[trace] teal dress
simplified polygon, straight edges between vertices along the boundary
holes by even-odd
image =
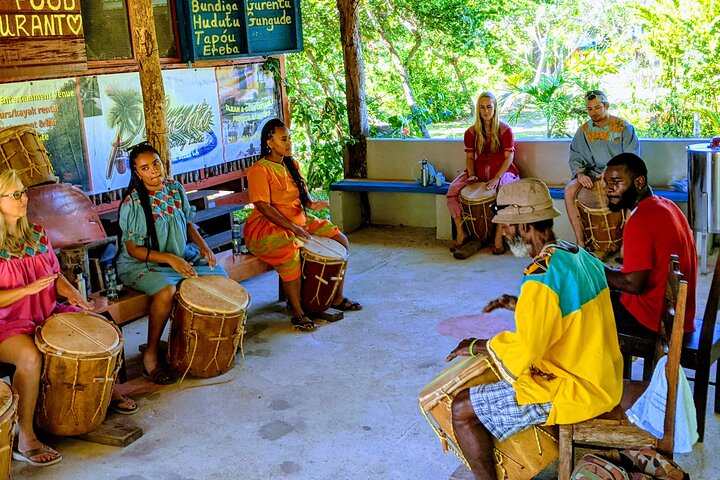
[[[180,183],[174,180],[164,180],[159,191],[150,192],[150,199],[160,252],[173,254],[184,259],[193,266],[198,275],[228,275],[220,265],[211,270],[196,247],[187,243],[187,224],[193,213],[183,187]],[[124,244],[129,240],[140,246],[146,246],[146,239],[149,244],[145,215],[137,193],[134,189],[120,207],[119,222],[122,233],[120,251],[117,262],[118,274],[124,285],[152,295],[169,285],[176,285],[185,278],[168,264],[160,264],[152,262],[144,262],[129,255]]]

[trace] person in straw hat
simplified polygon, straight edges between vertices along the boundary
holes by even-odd
[[[504,229],[505,238],[516,243],[521,241],[535,259],[524,271],[519,298],[506,295],[489,303],[485,311],[501,308],[515,310],[516,331],[504,331],[489,340],[471,338],[462,340],[445,361],[449,361],[458,356],[489,356],[500,378],[499,382],[480,385],[459,392],[452,403],[452,422],[460,448],[476,479],[495,478],[492,436],[503,440],[534,425],[550,425],[580,422],[609,411],[620,402],[622,391],[622,362],[603,263],[585,250],[564,241],[557,241],[553,232],[553,218],[559,216],[546,185],[538,179],[528,178],[502,186],[497,197],[497,213],[492,222],[507,225]]]

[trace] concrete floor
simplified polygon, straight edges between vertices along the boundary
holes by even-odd
[[[125,328],[130,382],[123,387],[136,397],[142,410],[132,417],[110,416],[115,420],[133,422],[143,428],[144,436],[125,448],[107,447],[70,438],[51,437],[46,440],[64,454],[64,462],[47,468],[34,468],[14,461],[13,471],[15,479],[109,479],[122,480],[257,479],[278,478],[324,480],[367,479],[448,479],[460,464],[454,456],[442,453],[440,444],[418,408],[417,393],[445,366],[443,359],[461,337],[475,333],[480,335],[512,320],[512,315],[479,316],[484,303],[504,293],[516,293],[526,259],[490,255],[487,249],[465,261],[454,260],[444,244],[434,239],[435,230],[373,227],[350,234],[351,255],[346,294],[365,305],[361,312],[348,313],[340,323],[324,324],[313,334],[293,332],[277,296],[277,276],[271,272],[242,283],[252,296],[245,342],[245,360],[223,376],[159,388],[148,384],[140,375],[140,357],[136,346],[145,341],[146,323],[141,320]],[[696,445],[692,454],[676,458],[693,479],[719,478],[720,456],[713,454],[720,438],[720,418],[709,409],[705,444]],[[703,309],[710,281],[710,276],[700,278],[699,301]]]

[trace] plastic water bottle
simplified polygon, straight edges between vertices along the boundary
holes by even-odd
[[[233,256],[238,256],[243,253],[242,242],[242,233],[241,224],[234,220],[233,219],[232,230],[232,246]]]

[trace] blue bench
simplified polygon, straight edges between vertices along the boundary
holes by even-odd
[[[416,182],[410,181],[405,181],[353,179],[347,179],[330,184],[330,191],[365,192],[417,193],[428,193],[444,195],[447,193],[449,186],[448,182],[440,188],[434,184],[424,187]],[[671,190],[661,189],[653,189],[654,193],[659,196],[670,200],[676,203],[686,203],[688,200],[688,193]],[[564,199],[564,188],[550,188],[551,197],[554,199]]]
[[[369,212],[371,221],[378,224],[435,227],[437,239],[450,239],[452,235],[450,215],[446,205],[445,196],[449,187],[447,183],[440,187],[434,184],[424,187],[414,180],[403,180],[345,179],[330,185],[331,213],[334,222],[344,231],[352,231],[362,224],[361,211]],[[361,201],[361,193],[376,193],[364,207]],[[412,195],[411,198],[404,194],[431,194],[418,196]],[[385,194],[397,194],[390,200]],[[430,213],[434,210],[435,214]]]
[[[654,195],[665,198],[672,201],[676,203],[684,203],[688,202],[688,192],[680,192],[672,190],[658,189],[653,188]],[[564,188],[550,188],[550,194],[553,199],[564,199]]]
[[[417,182],[412,181],[392,180],[347,179],[330,184],[330,191],[367,192],[413,193],[428,193],[445,195],[450,187],[447,183],[441,187],[436,186],[434,183],[424,187]]]

